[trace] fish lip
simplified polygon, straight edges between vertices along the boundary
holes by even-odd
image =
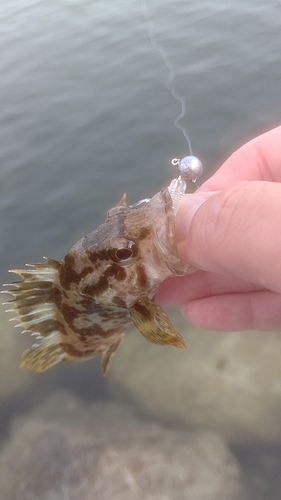
[[[160,253],[162,262],[169,270],[171,275],[183,275],[188,273],[189,266],[180,258],[177,247],[175,233],[175,213],[173,207],[173,200],[168,188],[164,188],[158,194],[161,196],[165,215],[164,217],[165,225],[161,224],[161,226],[153,225],[153,236],[152,240],[158,251]]]

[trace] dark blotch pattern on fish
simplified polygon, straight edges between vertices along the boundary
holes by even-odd
[[[117,264],[113,263],[113,264],[106,268],[106,269],[95,284],[91,285],[86,285],[82,290],[83,294],[91,297],[95,297],[101,294],[106,291],[109,285],[109,280],[114,277],[117,281],[121,281],[125,280],[126,276],[126,272],[124,268]]]
[[[80,313],[79,309],[75,308],[74,306],[70,306],[67,304],[63,302],[62,302],[60,306],[60,310],[66,322],[70,325],[72,325],[74,321],[78,316],[79,318]]]
[[[86,250],[86,253],[89,260],[91,262],[94,264],[96,264],[100,261],[106,261],[110,260],[110,256],[108,251],[104,250],[100,251],[94,251]]]
[[[57,307],[60,307],[60,305],[63,299],[63,295],[61,291],[58,287],[54,287],[52,291],[53,298],[55,303],[56,303]]]
[[[147,285],[148,280],[147,275],[145,271],[145,269],[143,265],[139,264],[136,268],[137,282],[137,284],[141,289]]]
[[[72,283],[79,284],[80,280],[86,276],[94,270],[91,266],[86,266],[79,274],[75,269],[75,258],[71,255],[68,254],[64,259],[61,266],[60,273],[60,280],[61,286],[67,290],[71,289],[70,288]]]

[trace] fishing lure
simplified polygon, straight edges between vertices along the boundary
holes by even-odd
[[[180,160],[176,159],[172,160],[172,164],[178,166],[179,176],[150,199],[145,199],[128,206],[124,194],[118,205],[108,211],[105,222],[95,230],[78,241],[69,251],[61,262],[46,257],[46,263],[36,264],[29,264],[27,270],[15,269],[10,271],[20,276],[23,280],[10,283],[14,288],[3,292],[12,295],[12,299],[7,304],[14,306],[7,311],[15,311],[19,326],[37,337],[37,342],[23,353],[21,366],[41,373],[63,360],[76,361],[83,361],[101,354],[103,375],[107,371],[109,360],[118,347],[128,327],[133,323],[140,333],[149,341],[158,345],[172,345],[176,347],[185,347],[184,340],[172,325],[166,313],[154,300],[158,287],[167,277],[185,275],[190,271],[190,267],[179,258],[175,238],[175,216],[186,190],[186,181],[195,181],[202,172],[202,165],[195,156],[188,156]]]

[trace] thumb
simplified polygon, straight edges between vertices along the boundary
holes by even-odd
[[[176,218],[176,232],[180,256],[189,263],[199,269],[220,274],[230,274],[277,292],[281,292],[281,184],[262,181],[239,182],[230,188],[217,193],[205,193],[201,192],[185,196]]]

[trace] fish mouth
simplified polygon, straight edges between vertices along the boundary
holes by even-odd
[[[160,196],[163,212],[163,216],[154,221],[153,226],[153,236],[152,241],[163,265],[167,267],[169,271],[169,275],[184,275],[188,273],[189,266],[180,257],[177,248],[175,232],[175,215],[177,211],[174,207],[174,201],[172,198],[168,188],[163,188],[156,196]],[[153,201],[155,197],[153,197],[151,201]]]

